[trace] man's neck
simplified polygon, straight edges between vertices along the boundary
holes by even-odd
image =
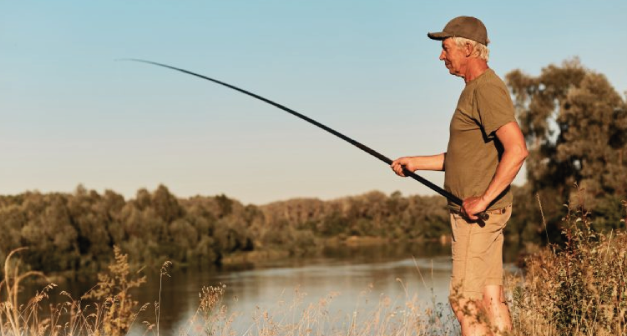
[[[467,84],[478,77],[490,68],[489,67],[486,61],[479,59],[475,58],[471,58],[468,62],[464,78],[465,83]]]

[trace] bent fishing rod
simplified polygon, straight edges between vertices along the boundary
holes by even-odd
[[[166,68],[187,74],[213,82],[237,91],[262,101],[276,107],[312,124],[336,136],[384,162],[388,165],[392,164],[393,160],[358,142],[310,118],[287,107],[263,97],[248,91],[218,80],[202,75],[183,69],[168,65],[151,61],[139,59],[124,59],[124,60],[144,63]],[[403,171],[404,175],[410,177],[446,198],[453,203],[461,207],[463,203],[461,199],[420,176],[404,168]],[[482,212],[476,215],[482,220],[486,220],[490,217],[486,212]]]

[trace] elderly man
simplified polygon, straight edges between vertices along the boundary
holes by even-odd
[[[453,266],[452,270],[450,302],[464,335],[490,335],[494,332],[498,334],[511,330],[511,321],[503,290],[503,269],[502,260],[503,230],[511,214],[513,198],[509,187],[528,155],[524,138],[515,119],[514,108],[508,90],[503,82],[488,66],[488,35],[484,25],[478,18],[462,16],[449,21],[441,32],[427,34],[430,39],[442,41],[442,50],[439,59],[443,61],[450,74],[463,78],[466,85],[460,96],[450,124],[450,132],[447,152],[435,155],[402,157],[394,161],[391,166],[396,174],[404,177],[403,168],[410,171],[423,170],[445,171],[445,189],[463,200],[463,206],[449,205],[451,212]],[[478,219],[477,214],[484,211],[490,215],[485,222]]]

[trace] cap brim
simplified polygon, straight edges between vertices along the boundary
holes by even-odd
[[[434,32],[436,33],[431,32],[427,34],[430,39],[437,40],[443,40],[447,38],[451,37],[451,35],[447,33],[443,32]]]

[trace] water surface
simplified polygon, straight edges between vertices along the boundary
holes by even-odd
[[[386,297],[392,305],[404,306],[405,302],[417,298],[426,308],[436,302],[446,302],[450,272],[450,256],[449,247],[433,244],[391,244],[358,247],[341,246],[327,249],[318,257],[293,258],[259,263],[240,270],[217,270],[209,272],[199,272],[192,270],[173,270],[170,278],[165,278],[162,293],[162,312],[161,327],[175,333],[188,321],[198,306],[198,294],[203,286],[226,286],[223,303],[228,307],[229,312],[237,313],[237,331],[242,332],[255,327],[254,317],[266,311],[274,315],[287,314],[300,316],[309,304],[319,305],[321,300],[326,300],[325,309],[339,320],[350,320],[350,316],[357,311],[375,311],[381,298]],[[158,278],[152,277],[150,288],[144,289],[138,298],[140,302],[153,302],[157,296],[154,285],[158,283]]]
[[[384,300],[387,305],[403,309],[407,302],[417,302],[426,309],[437,307],[446,314],[451,314],[447,302],[448,288],[451,270],[450,257],[450,247],[437,244],[391,244],[351,247],[345,245],[326,248],[316,256],[290,258],[252,263],[235,267],[226,267],[208,270],[184,269],[175,265],[168,270],[170,277],[162,277],[160,330],[163,335],[180,335],[199,306],[199,293],[204,286],[223,287],[225,291],[221,304],[226,306],[229,314],[237,315],[231,326],[239,336],[258,327],[264,313],[275,319],[288,319],[292,321],[302,319],[303,313],[310,305],[322,307],[327,317],[335,323],[346,323],[359,313],[376,311]],[[145,329],[141,323],[145,320],[154,323],[155,319],[154,303],[159,300],[160,279],[158,271],[146,270],[148,282],[132,294],[139,304],[150,303],[150,307],[141,314],[136,324],[140,335]],[[76,283],[61,286],[55,291],[66,290],[76,298],[94,285],[93,281],[89,283]]]

